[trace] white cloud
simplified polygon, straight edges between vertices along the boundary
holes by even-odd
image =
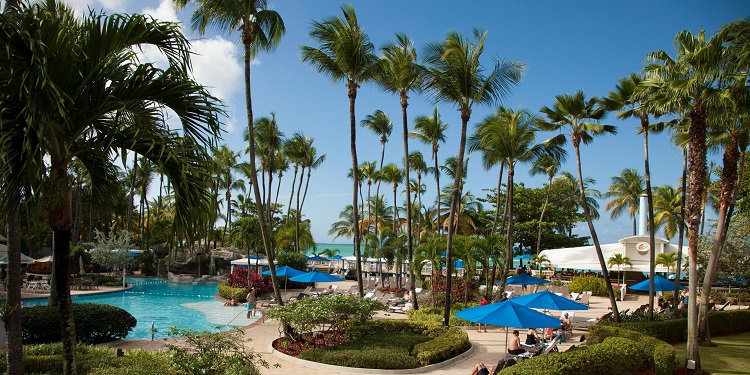
[[[214,95],[225,102],[242,89],[244,82],[244,74],[243,69],[237,56],[237,45],[219,36],[211,38],[193,41],[192,46],[195,53],[192,58],[193,70],[194,79],[203,85]]]
[[[156,19],[163,21],[170,22],[179,22],[176,9],[172,2],[168,0],[162,0],[156,9],[150,8],[144,8],[141,12],[142,14],[149,15]],[[121,0],[105,0],[109,2],[109,1],[116,2]],[[101,1],[106,1],[104,0],[100,0]]]

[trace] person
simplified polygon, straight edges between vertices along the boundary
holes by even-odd
[[[403,300],[404,303],[409,302],[411,302],[411,298],[410,291],[407,290],[404,295]]]
[[[563,317],[561,321],[561,329],[568,329],[569,326],[570,328],[571,322],[569,315],[567,312],[563,314]]]
[[[553,328],[545,328],[544,333],[544,339],[548,341],[550,341],[554,339],[555,333],[555,329]]]
[[[535,329],[531,328],[527,331],[527,335],[525,343],[527,345],[536,345],[538,341],[536,336],[536,332]]]
[[[484,364],[480,362],[481,363],[477,363],[473,369],[470,375],[488,375],[492,373],[492,369],[488,369]]]
[[[516,355],[524,353],[526,351],[522,348],[521,348],[519,335],[519,331],[515,329],[512,333],[512,335],[508,344],[508,353]]]
[[[230,301],[226,301],[224,304],[224,306],[236,306],[238,305],[237,298],[236,296],[233,296]]]
[[[328,288],[325,289],[323,293],[325,295],[329,295],[334,293],[333,285],[329,285]]]
[[[480,306],[484,306],[490,304],[486,297],[483,297],[479,304]],[[482,323],[478,323],[478,332],[482,332]],[[485,327],[484,332],[487,332],[487,326],[485,323]]]
[[[681,299],[680,308],[685,308],[688,306],[689,294],[687,289],[683,289],[681,293]]]
[[[247,318],[254,317],[255,315],[256,292],[254,287],[251,287],[249,292],[246,297],[247,303]]]

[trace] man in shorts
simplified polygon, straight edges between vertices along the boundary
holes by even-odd
[[[256,293],[255,288],[251,287],[249,292],[246,297],[247,303],[247,316],[248,320],[252,314],[253,318],[255,315]]]

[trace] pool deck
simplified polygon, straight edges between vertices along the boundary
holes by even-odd
[[[317,374],[338,375],[357,373],[379,374],[384,371],[372,370],[355,370],[340,368],[310,365],[306,365],[295,359],[284,358],[272,350],[271,343],[281,336],[279,322],[268,319],[263,319],[243,328],[246,339],[245,346],[260,354],[272,367],[262,370],[262,374],[293,373],[298,375]],[[487,332],[477,332],[476,326],[464,328],[474,349],[470,353],[449,364],[428,369],[421,369],[420,373],[444,375],[451,374],[469,374],[476,364],[482,362],[489,367],[494,365],[505,353],[505,341],[506,331],[498,327],[490,327]],[[574,327],[578,327],[588,319],[598,317],[608,312],[609,299],[600,297],[591,297],[589,310],[577,311],[573,320]],[[154,350],[162,349],[165,344],[176,339],[158,339],[153,341],[149,340],[120,340],[106,344],[107,346],[127,350],[137,349]],[[629,309],[633,310],[646,303],[649,296],[641,295],[628,295],[625,301],[618,301],[619,310]],[[586,329],[574,329],[574,337],[559,345],[561,352],[579,343],[582,335],[586,334]],[[377,312],[375,319],[406,319],[406,314]],[[345,290],[355,284],[352,280],[339,283],[339,290]],[[521,330],[521,339],[525,339],[525,330]],[[739,306],[730,306],[731,310]],[[399,372],[388,372],[394,374]]]

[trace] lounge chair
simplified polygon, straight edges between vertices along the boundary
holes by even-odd
[[[388,309],[389,312],[394,312],[405,313],[410,310],[412,309],[412,304],[411,302],[407,302],[402,306],[389,306]]]
[[[727,307],[731,305],[731,303],[730,301],[726,301],[717,311],[724,311]]]
[[[581,295],[579,300],[576,302],[583,304],[587,306],[589,306],[589,302],[591,295],[592,294],[585,293]]]

